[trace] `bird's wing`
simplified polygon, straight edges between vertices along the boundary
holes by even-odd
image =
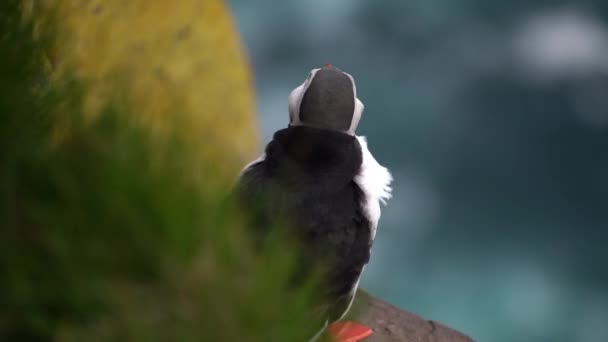
[[[380,203],[385,204],[387,200],[391,198],[392,189],[390,185],[392,181],[392,176],[388,169],[380,165],[372,155],[367,146],[367,141],[365,137],[357,136],[362,152],[362,164],[359,173],[354,180],[364,193],[366,198],[366,202],[364,206],[364,212],[371,224],[371,238],[374,239],[380,215]]]
[[[241,172],[233,189],[233,194],[236,195],[240,204],[247,206],[248,211],[256,216],[256,225],[269,223],[268,220],[270,219],[267,206],[268,204],[269,186],[272,181],[266,172],[265,161],[266,163],[265,153],[262,156],[246,165]],[[257,205],[260,206],[257,208],[252,208]]]
[[[258,164],[259,164],[265,161],[266,157],[266,155],[264,152],[261,156],[247,164],[242,170],[240,173],[239,178],[240,180],[245,173]]]

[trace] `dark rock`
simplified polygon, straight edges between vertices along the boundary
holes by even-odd
[[[355,317],[350,317],[347,319],[353,319],[370,327],[374,330],[374,334],[364,342],[474,342],[470,337],[434,321],[428,320],[411,313],[407,312],[374,297],[363,290],[359,290],[352,311]]]

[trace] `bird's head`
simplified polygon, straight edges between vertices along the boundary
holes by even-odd
[[[288,99],[290,119],[290,126],[306,126],[339,131],[350,135],[354,135],[364,108],[363,103],[357,98],[355,82],[352,76],[329,64],[324,67],[312,70],[305,81],[291,92]]]

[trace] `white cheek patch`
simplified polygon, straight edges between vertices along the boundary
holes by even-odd
[[[392,196],[392,189],[390,185],[393,179],[388,169],[380,165],[372,155],[367,146],[367,142],[365,137],[356,136],[361,147],[362,153],[362,164],[359,174],[355,177],[355,181],[364,193],[365,201],[363,209],[366,217],[370,222],[371,226],[371,237],[373,242],[377,228],[380,215],[380,203],[385,204]]]
[[[355,104],[353,116],[351,123],[351,125],[347,133],[351,135],[354,135],[357,128],[363,112],[364,110],[364,105],[359,99],[355,97]]]
[[[290,119],[290,124],[295,125],[300,125],[299,114],[299,104],[304,94],[304,83],[293,90],[290,94],[288,98],[288,107]]]
[[[302,100],[306,91],[310,85],[315,75],[321,68],[317,68],[312,70],[309,74],[308,78],[299,86],[293,90],[290,94],[288,98],[288,109],[290,117],[290,124],[296,126],[301,124],[299,116],[300,116],[300,108]]]
[[[353,77],[349,73],[344,72],[350,79],[352,84],[353,90],[354,101],[355,101],[353,116],[351,122],[350,128],[346,133],[350,135],[354,135],[357,128],[363,112],[364,106],[362,102],[358,99],[356,85]]]

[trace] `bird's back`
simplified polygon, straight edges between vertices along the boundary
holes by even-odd
[[[283,217],[287,219],[302,248],[302,260],[299,272],[305,278],[319,263],[325,270],[325,297],[328,302],[330,320],[338,319],[348,307],[364,265],[368,262],[372,238],[370,224],[364,213],[365,197],[355,179],[361,168],[362,156],[361,146],[355,137],[339,132],[308,127],[291,127],[277,132],[266,148],[265,157],[244,170],[236,190],[245,203],[258,209],[256,228],[258,234],[266,234],[276,219]]]

